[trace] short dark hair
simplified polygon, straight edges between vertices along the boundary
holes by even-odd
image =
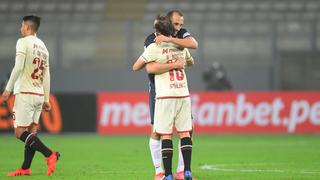
[[[158,15],[155,22],[154,26],[156,30],[156,32],[161,34],[165,36],[171,36],[173,34],[174,30],[174,28],[171,21],[169,17],[165,15]]]
[[[181,11],[177,9],[174,9],[170,11],[167,13],[167,16],[171,19],[174,13],[176,13],[181,16],[183,16],[183,15]]]
[[[40,26],[40,17],[33,15],[27,15],[29,16],[24,16],[23,19],[24,22],[30,22],[30,26],[33,31],[36,32],[37,32]]]

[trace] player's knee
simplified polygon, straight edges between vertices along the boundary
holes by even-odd
[[[185,138],[189,138],[190,136],[190,132],[183,132],[179,133],[179,135],[180,139]]]
[[[20,127],[16,128],[15,127],[14,133],[16,138],[22,141],[23,142],[25,142],[27,138],[28,138],[30,134],[32,134],[29,130],[28,128]]]
[[[37,135],[38,131],[38,125],[34,124],[32,124],[30,128],[30,132],[35,135]]]
[[[160,140],[160,135],[154,132],[152,132],[150,136],[151,136],[152,139],[156,140]]]
[[[17,131],[14,132],[16,133],[14,133],[16,138],[19,139],[20,139],[21,133]]]
[[[161,140],[171,140],[172,139],[172,135],[161,135]]]
[[[24,129],[16,128],[14,132],[16,138],[19,139],[20,139],[20,138],[22,134],[25,130]]]

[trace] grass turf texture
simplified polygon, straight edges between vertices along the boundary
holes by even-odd
[[[198,136],[194,137],[194,145],[192,161],[192,168],[194,176],[199,180],[226,179],[251,179],[320,179],[320,137],[316,135],[214,135],[212,136]],[[87,135],[40,135],[41,140],[50,147],[61,152],[62,156],[57,165],[56,171],[50,179],[102,179],[125,180],[153,180],[154,170],[152,164],[148,144],[149,137],[145,136],[109,136]],[[23,157],[23,150],[24,144],[14,138],[13,135],[0,135],[0,179],[13,179],[7,176],[8,171],[17,169],[21,165]],[[46,167],[43,155],[37,152],[32,165],[32,176],[23,179],[44,179],[46,176]],[[175,172],[177,160],[177,141],[175,138],[174,145],[175,152],[173,163],[173,169]]]

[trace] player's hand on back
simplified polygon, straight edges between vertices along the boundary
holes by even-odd
[[[7,101],[9,99],[11,92],[6,90],[4,90],[3,94],[2,92],[2,97],[3,101]]]
[[[160,44],[162,42],[169,42],[170,40],[170,38],[163,35],[158,35],[160,36],[156,36],[155,41],[156,44]]]
[[[49,102],[44,102],[43,107],[43,109],[47,112],[51,110],[51,106]]]

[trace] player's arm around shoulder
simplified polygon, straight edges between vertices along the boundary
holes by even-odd
[[[177,35],[177,38],[173,39],[172,38],[173,43],[175,43],[183,47],[193,49],[197,49],[198,47],[198,43],[194,37],[189,33],[187,29],[183,28],[181,28]]]
[[[176,44],[185,48],[196,49],[198,48],[198,43],[192,36],[188,36],[188,37],[182,39],[178,38],[170,37],[168,42],[172,42],[172,43]]]
[[[185,43],[185,47],[188,48],[193,49],[197,49],[198,47],[198,43],[195,38],[191,37],[193,36],[189,36],[181,40],[186,42],[183,43]]]
[[[170,42],[183,47],[185,48],[196,49],[198,48],[198,42],[191,36],[185,37],[187,38],[179,39],[181,38],[167,37],[162,35],[158,35],[160,36],[157,36],[155,40],[157,44],[160,44],[162,42]]]
[[[165,63],[151,62],[147,64],[146,65],[146,69],[147,73],[152,74],[161,74],[169,71],[175,69],[184,69],[185,65],[185,64],[184,60],[180,59],[175,59],[177,60],[171,63]]]
[[[145,62],[140,56],[135,62],[132,67],[133,71],[138,71],[142,69],[145,65]]]

